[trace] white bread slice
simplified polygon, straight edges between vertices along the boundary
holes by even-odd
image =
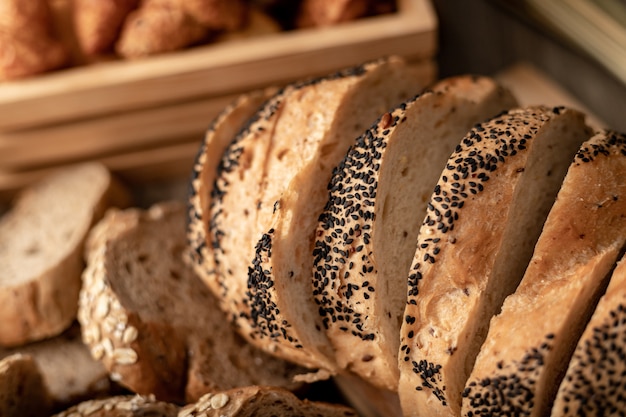
[[[0,349],[0,358],[18,354],[28,355],[33,358],[39,369],[52,401],[54,409],[60,410],[78,402],[83,401],[96,396],[109,395],[118,388],[110,381],[107,371],[102,364],[91,357],[89,350],[82,341],[80,327],[75,324],[58,336],[11,349]]]
[[[605,290],[609,275],[626,242],[626,161],[624,137],[601,131],[581,146],[566,176],[537,243],[531,260],[517,290],[506,299],[499,314],[492,318],[489,331],[464,391],[463,414],[468,416],[501,414],[537,416],[547,415],[574,348],[601,294]]]
[[[88,400],[71,407],[64,411],[54,415],[53,417],[177,417],[180,408],[174,404],[156,400],[154,396],[126,395],[120,395],[106,398]]]
[[[216,280],[212,276],[215,272],[212,241],[208,241],[209,214],[208,209],[218,165],[226,148],[253,115],[270,96],[275,93],[275,89],[270,88],[240,95],[237,99],[223,110],[211,123],[206,133],[195,159],[190,182],[187,228],[188,247],[185,254],[186,260],[194,269],[197,274],[209,285],[215,284]],[[214,288],[216,294],[220,289]]]
[[[324,328],[333,345],[339,365],[354,372],[380,388],[397,391],[399,375],[398,366],[399,333],[406,300],[406,279],[415,249],[418,232],[426,211],[426,204],[444,165],[464,134],[474,125],[517,105],[511,93],[490,78],[464,76],[446,79],[434,85],[432,89],[404,103],[385,115],[359,138],[335,170],[328,187],[326,207],[318,217],[303,201],[293,209],[288,223],[276,225],[271,241],[271,256],[265,255],[269,262],[262,263],[264,271],[270,269],[278,282],[289,270],[303,276],[302,270],[313,264],[313,293]],[[296,297],[279,291],[305,292],[291,284],[288,288],[275,287],[276,298]],[[315,223],[318,227],[314,235],[305,235],[302,231],[315,229]]]
[[[523,275],[542,227],[573,157],[581,144],[592,135],[581,113],[565,108],[530,107],[512,110],[473,128],[463,139],[448,161],[428,205],[427,214],[419,233],[417,247],[408,281],[408,298],[401,333],[399,396],[405,415],[455,416],[461,413],[461,395],[479,349],[487,333],[490,318],[497,312],[506,296],[514,291]]]
[[[196,403],[188,405],[181,410],[178,417],[296,417],[357,417],[357,412],[346,406],[315,401],[301,400],[289,391],[277,387],[257,386],[247,386],[226,391],[207,394]]]
[[[0,416],[5,417],[47,417],[51,411],[51,401],[39,369],[35,361],[29,355],[13,354],[0,360]]]
[[[136,209],[110,210],[91,232],[86,246],[88,263],[83,278],[84,282],[79,301],[79,320],[82,326],[83,340],[89,345],[93,357],[102,361],[114,380],[135,392],[144,395],[153,394],[159,399],[169,401],[193,401],[209,391],[253,384],[263,384],[298,388],[291,380],[302,369],[263,353],[244,342],[231,327],[209,290],[184,262],[182,256],[185,246],[185,206],[181,201],[156,204],[147,211]]]
[[[78,294],[81,283],[80,276],[83,266],[82,252],[84,240],[92,224],[102,216],[107,207],[114,205],[128,205],[129,197],[125,190],[115,181],[106,167],[98,163],[88,163],[64,168],[23,192],[11,210],[0,219],[0,321],[5,323],[0,334],[0,346],[11,347],[57,335],[71,325],[76,315]]]
[[[624,358],[624,343],[626,342],[624,328],[626,321],[626,258],[622,258],[611,276],[607,291],[600,300],[584,332],[577,345],[557,394],[551,413],[552,417],[583,416],[619,415],[625,411],[626,391],[624,384],[624,376],[626,372],[626,362]]]
[[[217,278],[221,287],[218,297],[223,301],[222,306],[236,323],[240,332],[252,343],[276,355],[311,368],[321,368],[332,373],[337,369],[332,358],[332,350],[322,330],[311,300],[303,305],[287,300],[278,300],[279,306],[264,297],[263,288],[257,288],[255,294],[248,294],[250,288],[257,286],[283,285],[278,282],[258,282],[249,275],[259,243],[272,226],[273,216],[284,193],[297,192],[299,201],[306,201],[315,211],[322,209],[326,196],[324,190],[334,167],[343,157],[350,144],[385,111],[421,91],[425,78],[398,58],[391,57],[345,70],[325,77],[289,85],[270,100],[237,137],[225,153],[220,165],[211,203],[211,231],[218,271]],[[310,269],[302,276],[294,276],[294,280],[310,281]],[[290,189],[297,184],[299,189]]]

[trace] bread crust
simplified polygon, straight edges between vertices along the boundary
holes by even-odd
[[[126,395],[90,400],[82,402],[64,411],[54,415],[53,417],[141,417],[145,416],[166,417],[175,417],[178,415],[179,407],[173,404],[161,401],[157,401],[154,396]]]
[[[19,354],[13,354],[0,360],[0,415],[10,417],[10,416],[31,417],[41,417],[49,415],[52,404],[38,366],[31,356]]]
[[[463,139],[448,161],[427,207],[427,213],[419,233],[416,251],[409,275],[408,296],[401,332],[399,392],[404,413],[409,417],[419,414],[455,416],[461,413],[461,392],[486,334],[490,317],[496,313],[504,298],[514,290],[522,277],[543,224],[571,161],[582,142],[592,136],[582,114],[576,111],[559,107],[549,108],[539,106],[512,110],[474,127]]]
[[[76,317],[78,294],[81,283],[80,276],[84,265],[82,255],[84,241],[91,227],[109,206],[127,206],[130,200],[129,194],[111,175],[103,165],[95,162],[65,168],[23,192],[12,209],[0,221],[0,263],[3,267],[2,289],[0,293],[0,319],[7,324],[0,333],[0,346],[11,347],[57,335],[67,328]]]
[[[626,169],[626,137],[612,132],[599,132],[583,144],[573,160],[535,248],[533,256],[517,290],[505,300],[500,313],[491,320],[490,328],[464,392],[463,413],[470,416],[478,409],[488,409],[488,415],[507,413],[537,416],[548,414],[561,378],[578,340],[600,296],[604,291],[611,271],[626,243],[626,184],[623,180]],[[478,398],[490,398],[488,407]]]
[[[463,135],[475,124],[517,105],[511,93],[489,78],[465,76],[449,78],[434,85],[432,89],[408,101],[381,117],[377,123],[358,139],[335,170],[330,182],[327,203],[319,218],[313,251],[313,292],[325,330],[332,343],[340,366],[349,369],[380,388],[397,391],[399,372],[397,368],[400,325],[406,299],[406,278],[413,255],[421,220],[426,212],[426,198],[435,186],[443,166]]]

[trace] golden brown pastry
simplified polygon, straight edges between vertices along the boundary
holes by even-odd
[[[112,50],[121,28],[126,18],[131,11],[138,6],[139,0],[74,0],[73,4],[74,8],[74,24],[78,40],[82,51],[87,55],[91,55],[103,53]]]

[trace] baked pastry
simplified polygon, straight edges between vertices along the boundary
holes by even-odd
[[[274,416],[313,417],[357,417],[356,412],[350,408],[345,406],[313,401],[301,400],[289,391],[280,388],[260,386],[247,386],[226,391],[209,394],[202,397],[197,403],[186,406],[180,412],[178,417],[270,417]]]
[[[539,416],[548,414],[560,382],[576,344],[600,296],[604,290],[612,269],[626,243],[626,184],[623,179],[626,168],[626,137],[612,132],[599,132],[583,144],[570,167],[537,243],[531,261],[517,290],[506,299],[499,314],[492,318],[487,337],[481,349],[463,395],[463,414],[468,416],[485,415],[520,415]]]
[[[248,341],[278,356],[314,369],[319,368],[331,373],[336,371],[331,347],[326,338],[310,292],[310,268],[302,274],[261,270],[259,262],[269,251],[276,238],[274,224],[291,216],[307,220],[311,227],[308,232],[295,222],[289,223],[293,230],[281,232],[285,239],[296,239],[304,233],[311,233],[326,199],[326,187],[333,168],[343,157],[358,135],[382,113],[422,89],[424,82],[401,59],[392,57],[345,70],[329,76],[289,85],[268,101],[227,149],[220,163],[212,193],[210,233],[217,267],[216,283],[211,286],[221,288],[217,295],[222,301],[222,306]],[[287,297],[281,291],[288,286]]]
[[[514,291],[523,275],[544,222],[572,159],[582,143],[590,137],[592,132],[584,123],[584,115],[577,111],[560,107],[550,108],[538,106],[512,110],[474,127],[462,140],[447,162],[428,204],[427,212],[418,236],[417,247],[408,277],[408,300],[404,314],[401,332],[399,396],[405,416],[428,415],[459,415],[461,411],[461,393],[487,331],[490,318],[497,312],[506,296]]]
[[[57,335],[70,326],[76,317],[78,294],[81,284],[80,276],[84,265],[82,255],[84,240],[93,223],[99,219],[107,208],[113,205],[127,205],[130,199],[125,189],[115,180],[104,166],[98,163],[86,163],[64,168],[23,192],[10,211],[0,218],[0,269],[2,273],[0,280],[0,321],[5,323],[0,334],[0,346],[11,347]]]
[[[205,393],[244,385],[259,384],[296,388],[300,385],[291,381],[302,369],[262,353],[244,342],[233,330],[217,306],[215,299],[199,278],[183,262],[182,255],[185,245],[185,205],[181,202],[158,203],[145,212],[139,209],[111,210],[93,229],[86,248],[88,264],[83,277],[84,284],[80,296],[79,320],[82,326],[83,340],[89,345],[93,357],[102,361],[113,379],[134,392],[144,395],[152,394],[164,401],[195,401]]]
[[[36,362],[28,355],[14,354],[0,360],[0,416],[7,417],[44,417],[48,416],[51,410],[51,402],[45,385]]]
[[[576,347],[572,358],[556,396],[551,415],[557,417],[592,415],[617,415],[624,410],[625,401],[623,377],[625,364],[624,359],[624,334],[623,327],[626,322],[625,296],[624,286],[626,282],[626,263],[623,257],[613,272],[606,292],[600,300],[583,334]]]
[[[406,301],[406,278],[415,249],[417,235],[426,211],[426,204],[444,165],[464,134],[475,124],[517,105],[511,93],[489,78],[463,76],[446,79],[437,83],[428,91],[408,101],[381,117],[377,123],[360,136],[334,171],[328,187],[327,204],[319,217],[316,233],[296,238],[287,236],[297,230],[311,230],[311,221],[290,213],[292,226],[288,227],[276,222],[271,256],[265,255],[266,261],[258,260],[264,270],[271,270],[276,276],[285,270],[301,275],[313,263],[313,293],[324,328],[332,344],[339,365],[354,372],[378,387],[396,392],[399,378],[398,357],[400,325]]]
[[[54,415],[53,417],[159,417],[175,417],[178,415],[179,407],[173,404],[156,400],[153,396],[127,395],[121,395],[112,397],[84,401],[64,411]]]
[[[55,409],[65,408],[74,403],[98,396],[107,395],[114,392],[116,388],[109,378],[106,370],[102,364],[91,357],[89,350],[82,342],[80,329],[78,325],[73,325],[59,336],[11,349],[0,349],[0,358],[17,354],[27,355],[32,358],[38,367]]]
[[[111,52],[126,18],[131,11],[138,6],[140,0],[73,0],[73,19],[76,35],[82,52],[86,55],[93,55]]]
[[[318,27],[329,26],[357,19],[367,14],[371,3],[375,2],[371,0],[302,0],[299,8],[297,20],[297,26],[302,27]]]
[[[211,123],[200,146],[194,162],[190,183],[187,231],[188,246],[185,255],[188,262],[207,285],[213,285],[218,282],[213,276],[215,269],[212,242],[208,240],[209,216],[210,199],[217,171],[217,167],[226,148],[246,123],[265,101],[277,91],[273,87],[240,95],[237,99],[223,110]],[[219,286],[211,289],[216,293],[220,292]]]

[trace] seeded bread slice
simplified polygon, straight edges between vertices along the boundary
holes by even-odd
[[[408,297],[401,333],[399,394],[405,415],[452,416],[461,413],[461,395],[479,349],[487,333],[490,318],[497,312],[506,296],[515,290],[531,257],[534,245],[572,159],[581,144],[592,135],[581,113],[563,108],[530,107],[512,110],[471,129],[451,156],[428,203],[427,213],[418,236],[418,245],[409,274]]]
[[[275,300],[263,291],[268,287],[287,285],[281,281],[284,277],[270,278],[249,272],[258,268],[255,259],[259,252],[267,251],[265,234],[271,234],[274,213],[278,210],[293,214],[302,207],[280,205],[285,193],[297,193],[298,205],[305,202],[313,216],[323,207],[326,197],[325,189],[333,168],[343,157],[350,144],[382,113],[421,90],[425,79],[398,58],[389,58],[365,64],[325,77],[288,86],[271,99],[253,119],[248,127],[238,135],[226,152],[220,164],[211,202],[211,232],[214,243],[219,283],[222,287],[219,298],[224,301],[223,306],[244,336],[252,343],[278,356],[309,367],[335,372],[336,366],[332,358],[332,349],[323,332],[310,296],[293,293],[294,298]],[[310,269],[302,275],[287,278],[300,281],[299,289],[309,284],[310,274]]]
[[[438,83],[429,91],[404,103],[389,113],[384,114],[376,124],[359,137],[334,172],[328,187],[328,199],[314,235],[297,238],[299,230],[313,230],[314,214],[302,207],[306,217],[294,210],[291,222],[275,228],[271,255],[263,270],[271,269],[274,277],[294,270],[298,276],[313,263],[313,292],[325,330],[332,343],[340,366],[351,370],[378,387],[395,391],[399,382],[398,357],[400,324],[406,301],[406,279],[414,252],[419,228],[426,211],[426,203],[448,158],[461,138],[473,125],[517,105],[511,93],[489,78],[464,76],[447,79]],[[299,251],[310,254],[314,244],[313,255],[296,257]]]
[[[80,403],[64,411],[54,415],[53,417],[176,417],[179,411],[179,407],[173,404],[161,401],[157,401],[153,396],[143,396],[137,395],[133,396],[125,395],[121,395],[108,398],[89,400]]]
[[[248,386],[203,396],[197,403],[188,405],[181,410],[178,417],[297,417],[357,417],[356,412],[350,408],[345,406],[314,401],[301,400],[292,393],[281,388],[261,386]]]
[[[262,353],[244,342],[231,328],[209,290],[182,260],[182,253],[185,247],[185,205],[181,202],[160,203],[145,211],[134,209],[109,211],[103,220],[94,227],[87,244],[88,265],[83,277],[84,283],[79,302],[79,319],[82,326],[83,340],[89,345],[93,357],[102,361],[115,381],[142,395],[153,394],[159,399],[169,401],[194,401],[207,392],[253,384],[264,384],[297,388],[292,379],[301,369]]]
[[[17,354],[27,355],[33,358],[40,371],[53,403],[53,407],[58,410],[65,408],[80,401],[97,396],[108,395],[116,389],[108,377],[108,373],[102,364],[91,357],[89,350],[81,340],[81,331],[77,324],[72,326],[60,335],[52,338],[11,349],[0,349],[0,358]]]
[[[7,417],[44,417],[50,415],[51,405],[50,398],[37,364],[29,355],[13,354],[0,360],[0,416]]]
[[[531,261],[517,290],[505,300],[500,313],[492,319],[487,337],[480,351],[464,392],[463,411],[464,415],[477,415],[478,411],[487,409],[490,414],[541,416],[548,414],[560,382],[576,344],[600,296],[605,289],[610,273],[626,242],[626,141],[624,136],[602,131],[582,145],[569,169],[537,244]]]
[[[212,122],[199,149],[194,162],[190,184],[187,229],[188,248],[185,254],[188,262],[207,285],[214,285],[218,281],[214,278],[215,268],[212,241],[208,240],[209,212],[210,199],[217,171],[217,167],[226,148],[246,123],[267,99],[276,91],[272,88],[268,88],[241,95],[231,104],[224,109]],[[219,293],[219,288],[213,288],[214,293]]]
[[[62,169],[27,190],[20,196],[11,210],[0,219],[0,321],[4,323],[0,336],[0,346],[15,346],[57,335],[67,328],[75,319],[83,265],[82,253],[84,240],[92,224],[102,216],[106,208],[112,205],[127,205],[129,198],[127,193],[112,177],[109,171],[102,164],[88,163]]]
[[[558,390],[552,412],[552,417],[618,415],[625,411],[626,389],[623,378],[626,372],[626,363],[624,359],[624,346],[626,342],[624,327],[626,323],[626,259],[622,258],[611,276],[607,290],[598,304],[576,348],[563,380]]]

